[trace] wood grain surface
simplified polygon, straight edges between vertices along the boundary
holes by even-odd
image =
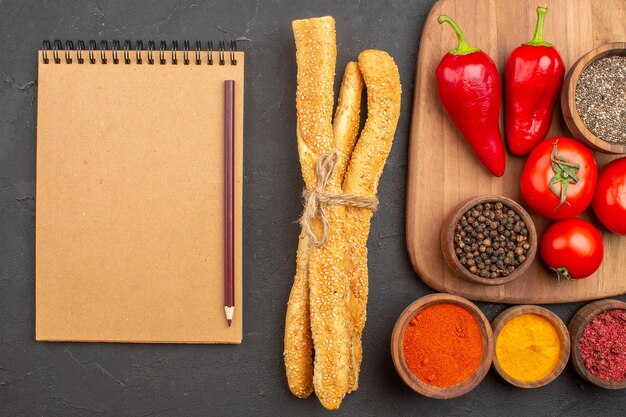
[[[479,47],[491,56],[497,64],[501,74],[507,57],[514,48],[530,40],[535,27],[537,2],[529,0],[482,0],[474,2],[459,0],[440,0],[431,10],[425,21],[417,61],[413,115],[411,130],[407,200],[407,246],[414,268],[425,283],[437,290],[453,293],[475,300],[511,303],[557,303],[601,298],[626,292],[626,237],[612,234],[602,227],[589,210],[583,216],[601,229],[605,243],[604,263],[595,274],[584,280],[562,283],[557,289],[556,278],[537,258],[523,277],[501,286],[486,286],[466,281],[459,277],[446,265],[440,246],[439,234],[446,215],[463,200],[483,194],[505,195],[526,207],[520,195],[519,180],[525,158],[507,154],[507,173],[501,178],[493,177],[477,160],[441,106],[437,93],[435,70],[442,56],[457,45],[452,29],[437,24],[437,16],[445,14],[456,20],[471,45]],[[581,56],[601,44],[626,39],[626,3],[622,0],[555,0],[546,2],[549,8],[543,38],[554,44],[562,56],[567,70]],[[558,104],[549,136],[568,135]],[[539,237],[551,222],[531,212]],[[599,167],[616,157],[596,153]]]

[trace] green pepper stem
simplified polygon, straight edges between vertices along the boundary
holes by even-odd
[[[453,29],[458,39],[458,43],[457,47],[449,51],[454,55],[462,55],[469,54],[480,50],[474,47],[469,46],[462,32],[457,24],[449,17],[445,15],[441,15],[438,19],[439,24],[448,23]]]
[[[533,46],[552,46],[552,44],[544,41],[543,36],[544,21],[548,10],[547,7],[543,7],[539,6],[541,7],[537,7],[537,21],[535,31],[533,37],[530,42],[526,43],[526,45]]]

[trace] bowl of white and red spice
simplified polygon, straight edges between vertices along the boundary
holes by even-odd
[[[606,299],[593,302],[584,306],[573,317],[568,326],[570,334],[572,362],[576,371],[586,380],[600,387],[607,389],[626,389],[626,303],[612,299]]]
[[[561,96],[561,105],[564,118],[569,129],[575,137],[582,140],[589,146],[595,150],[607,153],[618,154],[626,154],[626,42],[614,42],[599,46],[583,56],[573,65],[564,81]]]

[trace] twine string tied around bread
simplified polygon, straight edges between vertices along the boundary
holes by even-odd
[[[321,247],[327,242],[330,226],[326,211],[327,206],[338,205],[349,207],[361,208],[375,211],[378,206],[378,200],[374,197],[366,197],[352,194],[328,192],[325,189],[333,175],[334,171],[339,160],[339,155],[337,151],[320,156],[316,162],[316,169],[317,185],[311,190],[304,190],[302,194],[304,202],[304,209],[300,219],[300,223],[309,240],[317,247]],[[323,231],[321,236],[317,236],[313,229],[313,223],[315,218],[319,218],[323,227]]]

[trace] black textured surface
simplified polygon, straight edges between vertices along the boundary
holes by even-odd
[[[364,360],[359,391],[347,397],[337,415],[534,416],[623,416],[626,399],[623,392],[604,391],[582,381],[569,366],[557,381],[539,390],[521,390],[508,385],[492,371],[478,388],[461,398],[447,401],[429,400],[410,391],[396,374],[389,353],[389,339],[396,317],[412,300],[431,292],[412,270],[405,248],[404,213],[408,139],[416,53],[422,23],[434,0],[405,2],[399,1],[241,1],[195,2],[188,0],[155,2],[103,1],[0,1],[0,261],[0,416],[134,416],[327,415],[316,399],[299,400],[291,396],[286,385],[282,360],[282,337],[287,297],[294,271],[301,183],[295,137],[295,62],[290,20],[329,14],[337,18],[338,78],[348,59],[354,59],[365,48],[385,49],[397,60],[403,83],[403,106],[395,143],[380,185],[381,206],[373,221],[370,239],[371,292],[364,338]],[[36,52],[43,39],[137,39],[220,40],[235,37],[246,51],[244,262],[244,343],[240,346],[209,346],[45,343],[34,342],[34,195],[36,124]],[[549,307],[567,322],[580,304]],[[482,309],[491,320],[504,306],[481,303]]]

